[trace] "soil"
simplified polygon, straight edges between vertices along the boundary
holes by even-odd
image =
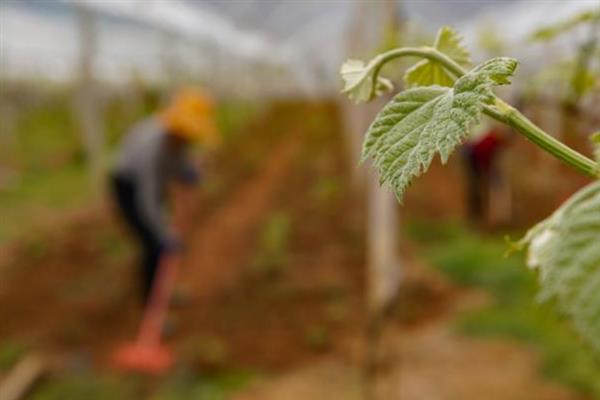
[[[358,398],[360,391],[360,366],[365,321],[363,216],[361,202],[350,190],[336,110],[331,104],[281,104],[276,104],[215,158],[206,173],[216,176],[199,196],[201,209],[195,217],[181,270],[166,342],[177,350],[179,363],[200,372],[244,368],[265,372],[265,380],[239,394],[239,399],[283,399]],[[0,258],[0,338],[24,343],[34,348],[84,360],[100,369],[109,369],[110,354],[117,344],[134,336],[141,313],[134,281],[133,256],[129,243],[105,207],[76,213],[29,240],[7,251]],[[410,257],[406,261],[408,272],[382,344],[390,359],[377,387],[388,398],[433,399],[494,399],[490,393],[502,393],[501,399],[578,399],[566,390],[539,377],[536,356],[516,345],[499,341],[480,341],[459,336],[452,331],[452,320],[465,304],[477,304],[478,294],[467,293],[452,286]],[[261,252],[260,233],[276,212],[290,220],[289,241],[281,247],[285,261],[268,270],[255,267]],[[438,165],[423,185],[433,187],[441,197],[451,198],[442,209],[439,202],[422,204],[428,216],[462,215],[460,198]],[[410,203],[424,198],[417,189]]]

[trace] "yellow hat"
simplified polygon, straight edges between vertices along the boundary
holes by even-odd
[[[205,143],[208,145],[214,145],[219,142],[219,138],[217,129],[214,118],[214,104],[210,96],[198,90],[187,88],[179,91],[170,104],[161,114],[161,119],[165,124],[170,134],[175,135],[189,141],[196,141]]]

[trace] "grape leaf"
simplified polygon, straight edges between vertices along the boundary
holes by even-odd
[[[521,247],[528,246],[528,265],[532,268],[539,270],[540,288],[539,300],[556,299],[560,310],[572,319],[576,328],[584,338],[588,340],[596,350],[600,352],[600,179],[581,189],[548,218],[531,229],[516,246]]]
[[[404,80],[407,87],[436,85],[452,87],[455,80],[454,76],[447,71],[442,65],[434,61],[428,60],[421,60],[405,72]],[[448,56],[460,65],[466,67],[471,65],[470,55],[467,49],[461,43],[461,37],[451,27],[445,26],[439,30],[434,44],[434,48]]]
[[[466,136],[471,124],[478,122],[483,106],[493,99],[492,86],[508,83],[508,78],[516,70],[517,60],[501,57],[489,60],[479,65],[462,77],[457,80],[453,88],[437,86],[411,88],[398,94],[385,106],[368,129],[363,145],[362,160],[370,157],[379,174],[380,182],[391,189],[399,199],[413,179],[427,170],[436,152],[444,163],[455,148]]]
[[[371,100],[373,95],[377,96],[393,88],[393,84],[388,79],[378,76],[374,92],[372,89],[372,82],[374,70],[376,63],[365,64],[362,60],[356,60],[350,59],[342,64],[340,71],[344,84],[343,93],[347,93],[349,98],[357,103],[364,102]]]

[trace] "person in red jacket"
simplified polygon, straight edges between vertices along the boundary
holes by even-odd
[[[468,215],[471,222],[478,224],[487,222],[490,212],[490,204],[492,200],[491,195],[500,191],[494,189],[503,185],[502,176],[499,170],[499,157],[503,150],[507,146],[509,139],[507,133],[498,127],[492,127],[480,135],[466,142],[462,152],[467,174],[467,193]]]

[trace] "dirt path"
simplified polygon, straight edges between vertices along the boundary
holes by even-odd
[[[382,379],[379,389],[383,399],[395,398],[421,400],[472,399],[503,400],[573,400],[582,398],[559,385],[545,380],[539,376],[538,360],[536,356],[522,347],[502,340],[480,340],[461,336],[452,331],[452,325],[445,319],[422,327],[414,332],[391,331],[385,347],[398,361],[395,367]]]
[[[429,318],[408,326],[405,322],[391,322],[382,340],[383,370],[377,381],[376,389],[377,399],[442,400],[580,400],[586,399],[561,385],[545,380],[539,373],[538,359],[534,353],[517,344],[501,340],[476,339],[463,336],[455,332],[453,322],[458,315],[468,309],[482,305],[486,299],[477,292],[454,293],[444,297],[446,308],[435,313],[427,313]],[[346,358],[328,356],[267,381],[261,382],[234,397],[233,400],[330,400],[335,393],[335,399],[346,400],[362,399],[361,377],[357,362],[360,358],[362,340],[360,336],[350,336],[348,340],[355,353]],[[439,276],[432,276],[430,272],[411,271],[404,284],[404,290],[425,285],[433,286],[445,293],[449,289]]]
[[[253,242],[253,234],[259,221],[269,209],[275,193],[285,178],[294,155],[298,148],[298,137],[288,136],[271,151],[273,155],[266,163],[257,177],[246,182],[229,198],[225,204],[206,220],[190,240],[191,247],[184,264],[181,280],[188,283],[189,289],[202,300],[208,299],[232,282],[241,273],[236,268],[239,261],[245,258]]]
[[[464,338],[453,334],[448,326],[435,324],[412,332],[394,332],[394,344],[386,348],[397,357],[399,366],[394,367],[382,378],[378,389],[379,399],[444,400],[577,400],[583,399],[560,385],[545,381],[539,377],[536,357],[521,347],[500,341],[483,341]],[[350,361],[330,357],[302,367],[281,376],[270,382],[262,383],[234,397],[233,400],[330,400],[333,393],[336,400],[361,400],[360,372]]]

